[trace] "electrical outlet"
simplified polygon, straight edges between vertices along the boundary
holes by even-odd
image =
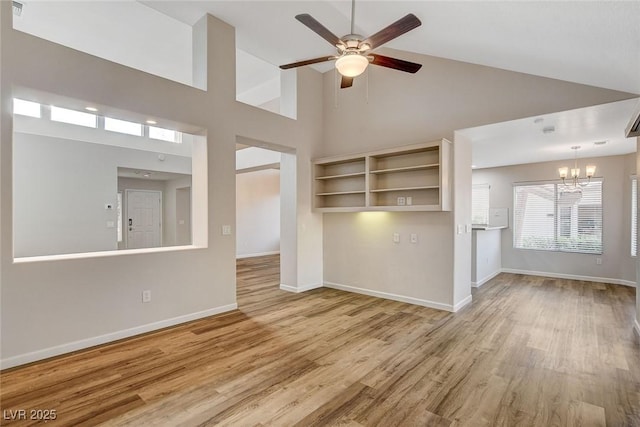
[[[457,227],[457,234],[462,234],[464,231],[464,225],[462,224],[458,224]]]
[[[151,290],[143,290],[142,293],[142,301],[143,303],[147,303],[151,302]]]
[[[399,233],[393,233],[393,242],[395,243],[399,243],[400,241],[400,237]]]
[[[602,265],[602,258],[596,258],[596,264],[598,265]]]
[[[417,244],[418,242],[418,235],[416,233],[412,233],[410,236],[410,242],[413,244]]]
[[[406,196],[406,204],[407,206],[411,206],[412,204],[412,197],[408,196],[407,198]]]
[[[400,206],[405,206],[406,202],[406,198],[404,197],[398,197],[397,200],[397,205]]]

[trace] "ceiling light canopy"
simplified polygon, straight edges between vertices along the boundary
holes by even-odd
[[[340,74],[346,77],[355,77],[361,75],[366,69],[370,61],[364,56],[357,53],[348,53],[338,58],[335,65],[337,69]]]

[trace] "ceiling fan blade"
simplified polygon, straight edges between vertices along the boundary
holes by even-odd
[[[328,29],[310,15],[308,14],[301,14],[295,16],[296,19],[326,40],[333,46],[345,44],[339,38]]]
[[[334,60],[337,58],[334,56],[324,56],[326,57],[322,57],[301,61],[297,62],[283,65],[280,66],[281,69],[289,69],[307,65],[319,63]]]
[[[421,25],[421,21],[413,14],[409,14],[371,36],[363,42],[369,44],[373,50],[374,49]]]
[[[373,58],[372,64],[380,66],[394,69],[410,73],[416,73],[423,65],[399,59],[376,54],[370,54]]]
[[[340,89],[352,87],[353,82],[354,78],[352,77],[342,76],[341,80],[341,84]]]

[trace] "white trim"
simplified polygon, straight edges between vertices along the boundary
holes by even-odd
[[[246,254],[240,255],[236,255],[236,259],[240,259],[258,257],[263,256],[280,254],[280,253],[279,249],[278,251],[272,251],[256,253]]]
[[[446,304],[405,296],[355,287],[325,281],[324,286],[330,288],[362,294],[375,297],[393,300],[440,310],[446,310],[444,311],[454,312],[455,308],[450,304]],[[468,303],[467,298],[470,302],[470,296],[462,301],[463,305]]]
[[[471,282],[471,286],[477,288],[478,288],[498,275],[502,272],[502,268],[490,274],[484,278],[477,282]]]
[[[15,356],[0,360],[0,369],[5,369],[48,358],[84,349],[149,332],[214,315],[237,309],[237,303],[234,303],[218,307],[147,324],[90,338],[79,340],[40,350]]]
[[[576,280],[622,285],[632,287],[636,287],[636,283],[632,281],[620,279],[578,275],[559,273],[544,272],[524,270],[517,269],[503,268],[501,272],[507,273],[546,277]]]
[[[637,318],[635,319],[634,320],[634,329],[636,333],[640,336],[640,323]]]
[[[321,284],[313,284],[296,287],[283,284],[280,284],[280,289],[284,291],[296,293],[300,293],[319,288],[323,287],[322,286]]]
[[[470,295],[458,303],[454,305],[453,310],[453,312],[457,312],[458,311],[462,308],[468,304],[472,302],[472,295]]]
[[[103,251],[98,252],[78,253],[55,255],[47,255],[39,256],[14,258],[12,263],[16,264],[36,262],[61,261],[68,260],[106,257],[117,256],[122,256],[140,254],[146,254],[166,252],[180,251],[198,249],[204,249],[208,246],[187,245],[182,246],[173,246],[137,249],[130,249]]]

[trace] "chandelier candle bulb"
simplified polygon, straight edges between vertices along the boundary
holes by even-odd
[[[596,167],[595,165],[587,165],[586,168],[586,173],[587,177],[591,178],[592,177],[595,175]]]
[[[568,167],[562,167],[558,169],[559,174],[561,179],[566,179],[568,175]]]
[[[574,178],[578,178],[580,174],[580,168],[572,168],[571,171],[571,176]]]

